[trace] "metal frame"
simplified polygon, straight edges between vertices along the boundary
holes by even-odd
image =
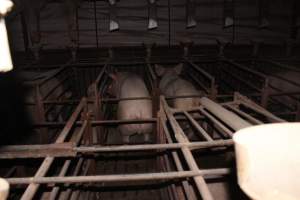
[[[13,186],[25,185],[26,189],[21,199],[26,200],[34,198],[41,185],[51,186],[50,199],[73,199],[79,196],[79,191],[70,187],[72,184],[79,185],[90,183],[130,183],[141,184],[160,181],[171,181],[166,188],[167,199],[196,199],[200,195],[204,200],[214,199],[206,182],[207,179],[217,176],[225,177],[232,172],[228,168],[218,168],[204,169],[197,163],[193,153],[206,149],[212,149],[221,148],[227,150],[233,145],[232,135],[239,129],[258,124],[285,121],[275,116],[264,108],[248,98],[238,93],[217,95],[217,79],[204,69],[187,59],[182,61],[192,68],[209,83],[204,86],[208,97],[213,100],[223,98],[231,97],[232,101],[225,101],[219,104],[205,97],[201,98],[201,106],[188,110],[180,110],[172,108],[167,104],[166,99],[171,98],[188,98],[187,96],[167,97],[159,96],[158,81],[151,64],[157,63],[151,61],[150,56],[143,60],[144,68],[149,85],[152,90],[152,96],[154,111],[154,116],[148,119],[128,120],[107,119],[103,110],[107,104],[125,100],[145,99],[144,97],[123,99],[107,98],[104,93],[108,78],[106,71],[115,64],[112,58],[107,59],[104,64],[96,70],[97,76],[94,81],[88,81],[94,95],[87,98],[57,101],[40,98],[41,105],[47,104],[78,105],[67,122],[42,122],[35,126],[42,127],[60,127],[62,130],[53,144],[37,145],[26,146],[22,145],[1,147],[0,152],[0,159],[10,159],[45,158],[33,177],[6,177],[7,181]],[[124,153],[127,152],[154,152],[156,156],[156,172],[125,174],[95,175],[96,164],[94,159],[99,155],[105,155],[109,153]],[[104,126],[108,126],[132,123],[151,123],[156,124],[156,132],[155,144],[111,145],[103,145]],[[223,58],[222,62],[229,64],[244,72],[258,76],[267,84],[267,76],[233,61]],[[188,122],[199,139],[192,142],[188,137],[188,133],[181,126],[181,122]],[[58,159],[62,159],[63,163],[58,165],[59,171],[55,174],[48,172]],[[68,68],[74,70],[79,75],[78,67],[70,66],[61,68],[57,74]],[[87,85],[79,84],[77,89],[82,90],[87,89]],[[264,89],[258,88],[258,95],[264,96]],[[65,192],[61,193],[61,186],[68,188]],[[92,133],[95,128],[99,138]],[[179,187],[173,182],[180,181]],[[52,78],[48,77],[46,82]],[[227,120],[230,118],[235,120]]]
[[[227,175],[231,171],[228,169],[200,169],[191,152],[204,148],[225,147],[233,145],[231,137],[234,131],[244,127],[242,124],[249,126],[262,123],[257,119],[252,116],[253,112],[259,113],[270,122],[281,122],[283,121],[242,95],[235,93],[233,101],[221,104],[217,104],[209,100],[209,104],[204,103],[203,105],[192,110],[179,110],[169,107],[164,97],[160,96],[160,108],[157,119],[158,133],[165,140],[157,144],[126,145],[116,146],[110,146],[92,145],[91,141],[91,130],[92,124],[96,125],[99,122],[91,120],[91,116],[87,109],[88,105],[87,99],[83,98],[61,132],[57,139],[53,145],[41,145],[41,147],[50,149],[53,154],[47,155],[34,177],[7,178],[8,182],[13,185],[29,185],[21,199],[32,199],[39,188],[40,184],[52,184],[51,199],[54,199],[58,194],[60,187],[55,185],[60,183],[67,184],[117,182],[139,182],[143,181],[172,180],[177,179],[182,180],[184,194],[187,199],[196,199],[193,196],[194,192],[198,192],[205,199],[213,199],[205,181],[213,175],[222,176]],[[111,152],[119,152],[154,151],[152,150],[165,151],[171,151],[177,170],[154,173],[111,175],[80,175],[77,170],[85,163],[92,163],[80,155],[88,155],[101,154]],[[175,115],[179,113],[183,113],[201,135],[206,139],[202,141],[190,142],[182,128],[179,126],[180,121]],[[199,111],[204,117],[209,119],[226,137],[222,139],[216,139],[196,121],[195,117],[189,113]],[[56,157],[67,157],[58,176],[46,176],[49,169],[54,162]],[[38,152],[32,152],[28,155],[28,150],[22,147],[18,147],[9,149],[12,151],[17,150],[21,154],[25,155],[32,158],[46,156]],[[78,157],[75,170],[71,176],[66,176],[66,172],[70,168],[71,164]],[[17,158],[21,158],[14,154],[1,151],[0,157],[5,159],[4,155]],[[192,187],[186,181],[192,178],[196,184],[196,188]],[[235,116],[237,120],[226,121],[224,116]],[[188,165],[190,170],[184,170],[182,167],[185,161]],[[183,155],[184,160],[178,157],[178,152],[174,150],[180,150]],[[217,105],[218,113],[208,104]],[[246,106],[249,114],[238,106]],[[80,118],[80,125],[76,125]],[[229,131],[228,127],[234,128]],[[68,197],[72,196],[69,191]],[[217,113],[225,115],[222,117]],[[36,147],[29,147],[32,150]],[[237,129],[237,124],[241,125]],[[195,191],[190,194],[190,190]],[[168,128],[167,124],[171,125]],[[70,159],[70,156],[75,158]],[[120,123],[119,121],[114,123]],[[60,148],[63,148],[63,152]]]

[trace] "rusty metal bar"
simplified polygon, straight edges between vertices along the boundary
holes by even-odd
[[[259,120],[256,119],[250,115],[238,109],[232,105],[226,105],[226,107],[228,107],[235,112],[244,117],[251,122],[255,124],[263,124],[263,122]]]
[[[77,107],[75,111],[72,115],[68,121],[66,125],[56,140],[55,143],[60,143],[64,142],[64,141],[68,135],[76,120],[84,107],[86,103],[86,99],[84,98],[83,98],[80,103]],[[38,178],[41,177],[45,176],[45,175],[49,169],[54,160],[54,157],[46,157],[40,167],[36,173],[34,177]],[[23,194],[21,198],[21,200],[28,200],[33,198],[35,194],[39,187],[39,184],[31,183],[27,188]]]
[[[178,142],[182,143],[186,142],[189,143],[189,141],[180,127],[173,115],[164,98],[162,96],[161,99],[161,103],[164,111],[167,117],[174,132],[175,136],[175,137],[178,141]],[[200,193],[200,194],[204,200],[213,200],[213,198],[203,177],[201,176],[194,176],[193,178],[195,182],[196,186]],[[188,165],[191,170],[199,170],[198,166],[192,155],[191,150],[186,147],[182,147],[181,150]]]
[[[228,139],[224,140],[217,140],[211,141],[193,142],[176,143],[168,144],[150,144],[132,145],[110,146],[85,146],[73,147],[73,150],[78,153],[93,153],[97,152],[98,153],[113,152],[134,151],[156,150],[171,149],[179,149],[183,147],[185,147],[193,149],[193,150],[202,148],[206,148],[222,146],[229,146],[233,145],[233,141],[231,139]]]
[[[58,86],[62,86],[65,81],[69,79],[67,78],[71,78],[69,76],[65,76],[63,79],[58,82],[58,84],[57,84],[52,88],[51,88],[49,92],[42,97],[43,100],[45,100],[58,88],[60,87]]]
[[[159,114],[160,118],[159,119],[161,120],[162,126],[164,132],[168,143],[173,144],[173,142],[170,134],[166,125],[166,116],[163,114],[160,113],[162,112],[160,109]],[[188,200],[192,200],[196,199],[196,198],[190,190],[192,189],[187,180],[183,180],[185,181],[182,181],[183,188],[188,199]],[[181,163],[177,152],[176,151],[172,151],[171,154],[173,158],[175,165],[178,171],[184,171],[182,163]]]
[[[27,158],[34,158],[53,157],[69,157],[69,156],[73,157],[77,154],[72,150],[73,148],[73,144],[69,142],[65,142],[63,143],[50,144],[38,145],[14,145],[2,146],[0,149],[0,159],[6,159]]]
[[[286,121],[274,115],[262,107],[258,105],[248,98],[238,93],[234,93],[234,101],[243,105],[248,108],[249,108],[258,113],[263,115],[268,118],[271,122],[286,122]]]
[[[9,178],[5,179],[12,185],[17,184],[36,184],[67,183],[84,183],[103,182],[101,183],[108,182],[115,182],[138,181],[143,181],[164,180],[181,179],[191,177],[203,176],[214,175],[226,175],[230,173],[230,170],[227,168],[220,168],[218,169],[208,169],[188,171],[174,172],[151,173],[143,174],[109,175],[82,176],[52,177],[35,177],[13,178]]]
[[[197,122],[188,112],[185,111],[183,112],[184,114],[189,120],[196,130],[200,132],[202,137],[203,137],[207,140],[209,141],[213,141],[213,140],[209,134],[207,133],[206,132]]]
[[[73,140],[75,144],[78,145],[88,125],[88,121],[86,120],[85,120],[83,125],[78,133],[79,134],[74,134],[71,140],[72,142]],[[66,160],[59,174],[59,176],[63,177],[64,176],[66,175],[67,171],[68,170],[71,163],[71,160]],[[56,197],[60,189],[58,186],[55,186],[52,190],[50,194],[50,198],[51,200],[55,200]],[[78,165],[80,161],[79,160],[76,166]]]
[[[184,60],[185,61],[189,64],[195,69],[203,75],[212,82],[215,82],[215,77],[210,74],[204,70],[196,64],[186,58],[183,58]]]
[[[223,130],[226,134],[225,135],[222,131],[221,134],[225,137],[229,137],[227,136],[232,137],[233,135],[233,131],[230,130],[223,124],[212,115],[203,109],[203,107],[199,107],[201,108],[198,108],[201,113],[202,113],[208,118],[218,127]]]
[[[78,161],[73,173],[72,174],[73,176],[77,176],[79,173],[83,164],[84,160],[83,158],[80,158],[79,161]],[[72,191],[71,188],[68,188],[65,193],[62,194],[59,199],[69,199],[69,197]],[[55,191],[54,190],[53,195],[52,193],[54,200],[57,194],[54,194],[59,192],[57,190],[57,192]],[[71,185],[69,184],[64,185],[67,187]]]
[[[266,75],[257,71],[247,68],[247,67],[228,59],[224,59],[224,57],[221,61],[225,62],[234,66],[244,71],[251,73],[260,77],[263,79],[266,79],[267,77]]]
[[[152,97],[129,97],[127,98],[104,98],[100,100],[103,102],[115,102],[124,101],[133,100],[137,100],[150,99],[151,101]]]
[[[97,49],[99,47],[98,40],[99,42],[98,37],[98,28],[97,13],[97,1],[95,0],[93,1],[94,15],[95,28],[96,38],[96,45]]]
[[[40,86],[45,83],[49,81],[51,79],[56,76],[60,73],[66,69],[67,69],[67,67],[71,62],[72,61],[68,61],[68,62],[62,65],[57,71],[50,75],[45,78],[40,82],[37,84]]]
[[[224,108],[220,105],[212,101],[205,97],[204,97],[200,99],[201,103],[202,106],[223,121],[229,126],[232,128],[236,131],[241,129],[244,128],[252,126],[252,125],[238,116],[232,112]]]

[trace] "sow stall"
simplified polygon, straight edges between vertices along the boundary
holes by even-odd
[[[35,172],[23,177],[12,173],[7,176],[6,180],[10,183],[12,188],[11,193],[12,197],[24,199],[32,199],[33,197],[41,199],[93,199],[97,198],[110,199],[200,199],[222,199],[212,193],[211,180],[227,177],[234,173],[222,155],[218,162],[212,161],[209,166],[202,167],[202,159],[212,159],[208,154],[219,152],[223,153],[230,159],[231,155],[224,152],[232,152],[232,134],[237,130],[244,127],[262,123],[283,121],[245,97],[236,93],[233,100],[222,104],[217,104],[203,97],[203,105],[191,110],[176,110],[169,107],[164,97],[160,96],[160,109],[156,118],[138,121],[143,123],[147,122],[156,123],[157,127],[157,137],[152,144],[137,144],[125,145],[95,144],[93,138],[93,127],[113,125],[124,123],[137,123],[137,121],[129,122],[123,122],[112,119],[106,119],[104,112],[101,120],[97,120],[90,111],[90,100],[83,97],[53,144],[44,145],[16,146],[3,147],[0,153],[2,158],[13,160],[17,158],[28,159],[39,159],[41,164]],[[189,122],[198,138],[190,142],[181,126],[182,122]],[[98,77],[104,77],[105,73],[103,68]],[[104,101],[113,101],[113,99],[100,98]],[[100,135],[105,133],[105,128],[101,129]],[[236,120],[227,120],[231,116]],[[222,163],[217,166],[213,163]],[[209,158],[204,158],[207,153]]]
[[[299,102],[300,86],[299,78],[300,76],[300,69],[289,65],[283,64],[279,62],[270,60],[259,59],[255,60],[249,61],[244,61],[243,64],[250,68],[259,72],[267,76],[268,76],[268,81],[265,87],[264,92],[265,100],[263,106],[277,115],[282,117],[290,121],[299,121],[300,113],[300,100]]]
[[[262,106],[273,113],[282,117],[290,121],[295,121],[299,120],[299,104],[298,95],[300,90],[299,83],[286,77],[281,73],[284,71],[288,73],[292,73],[299,74],[299,69],[287,66],[271,60],[233,60],[225,58],[221,58],[213,61],[199,62],[198,60],[196,63],[200,68],[215,78],[216,95],[219,101],[229,98],[235,91],[237,91],[249,97]],[[286,88],[278,88],[278,85],[282,85]]]

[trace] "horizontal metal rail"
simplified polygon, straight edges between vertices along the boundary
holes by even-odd
[[[78,183],[109,182],[116,182],[139,181],[146,181],[163,180],[167,180],[180,179],[192,177],[212,175],[226,175],[230,173],[230,170],[226,168],[222,168],[220,169],[213,169],[188,171],[172,172],[155,173],[143,174],[119,175],[106,175],[84,176],[75,176],[59,177],[61,176],[53,177],[35,177],[13,178],[7,178],[8,184],[42,184],[65,183]]]
[[[75,122],[82,110],[86,105],[86,100],[87,99],[83,98],[72,115],[64,128],[61,132],[57,139],[56,139],[55,143],[60,143],[64,142],[68,135]],[[54,161],[55,157],[46,157],[40,166],[34,177],[37,178],[44,177],[51,166]],[[23,194],[21,198],[21,200],[25,200],[32,199],[34,196],[39,187],[39,184],[31,183],[27,188]]]
[[[182,143],[162,144],[152,144],[132,145],[112,146],[91,146],[83,147],[85,146],[74,147],[73,150],[79,153],[102,152],[113,152],[134,151],[142,151],[149,150],[178,149],[182,147],[186,147],[190,148],[194,150],[197,149],[214,147],[223,146],[229,146],[233,145],[233,143],[232,139],[229,139],[225,140],[220,140],[208,141],[198,142]]]
[[[90,146],[80,146],[76,147],[75,144],[70,142],[66,143],[53,144],[37,145],[22,145],[4,146],[3,149],[0,149],[0,159],[8,159],[21,158],[25,159],[34,158],[40,158],[48,156],[55,157],[76,157],[79,152],[83,154],[88,153],[95,153],[118,152],[138,151],[161,150],[172,150],[179,149],[182,147],[187,147],[194,150],[205,148],[210,148],[222,146],[232,146],[233,144],[232,139],[227,139],[225,140],[214,140],[197,142],[183,143],[161,144],[149,144],[131,145],[97,146],[98,145]],[[83,133],[84,129],[83,127],[78,133],[78,137],[80,139]],[[78,143],[79,140],[77,139],[75,143]]]
[[[40,158],[49,156],[50,157],[72,157],[76,156],[76,152],[74,151],[73,150],[73,143],[67,142],[69,143],[57,143],[53,144],[35,145],[16,145],[2,146],[0,149],[0,159],[6,159],[25,158]]]

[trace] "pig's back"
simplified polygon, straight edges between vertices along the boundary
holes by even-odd
[[[120,101],[118,105],[118,110],[117,114],[119,119],[124,120],[152,118],[152,101],[147,99],[140,99],[138,100],[128,100]],[[123,82],[120,89],[120,98],[148,97],[150,96],[146,86],[143,80],[138,76],[134,74],[127,74],[126,78],[121,82]],[[152,130],[152,124],[129,124],[125,125],[120,125],[119,128],[122,134],[127,135],[131,135],[136,133],[141,134],[146,133],[150,133]]]
[[[120,89],[120,98],[141,97],[148,97],[150,96],[147,88],[144,81],[137,75],[129,73],[125,75],[123,82]]]

